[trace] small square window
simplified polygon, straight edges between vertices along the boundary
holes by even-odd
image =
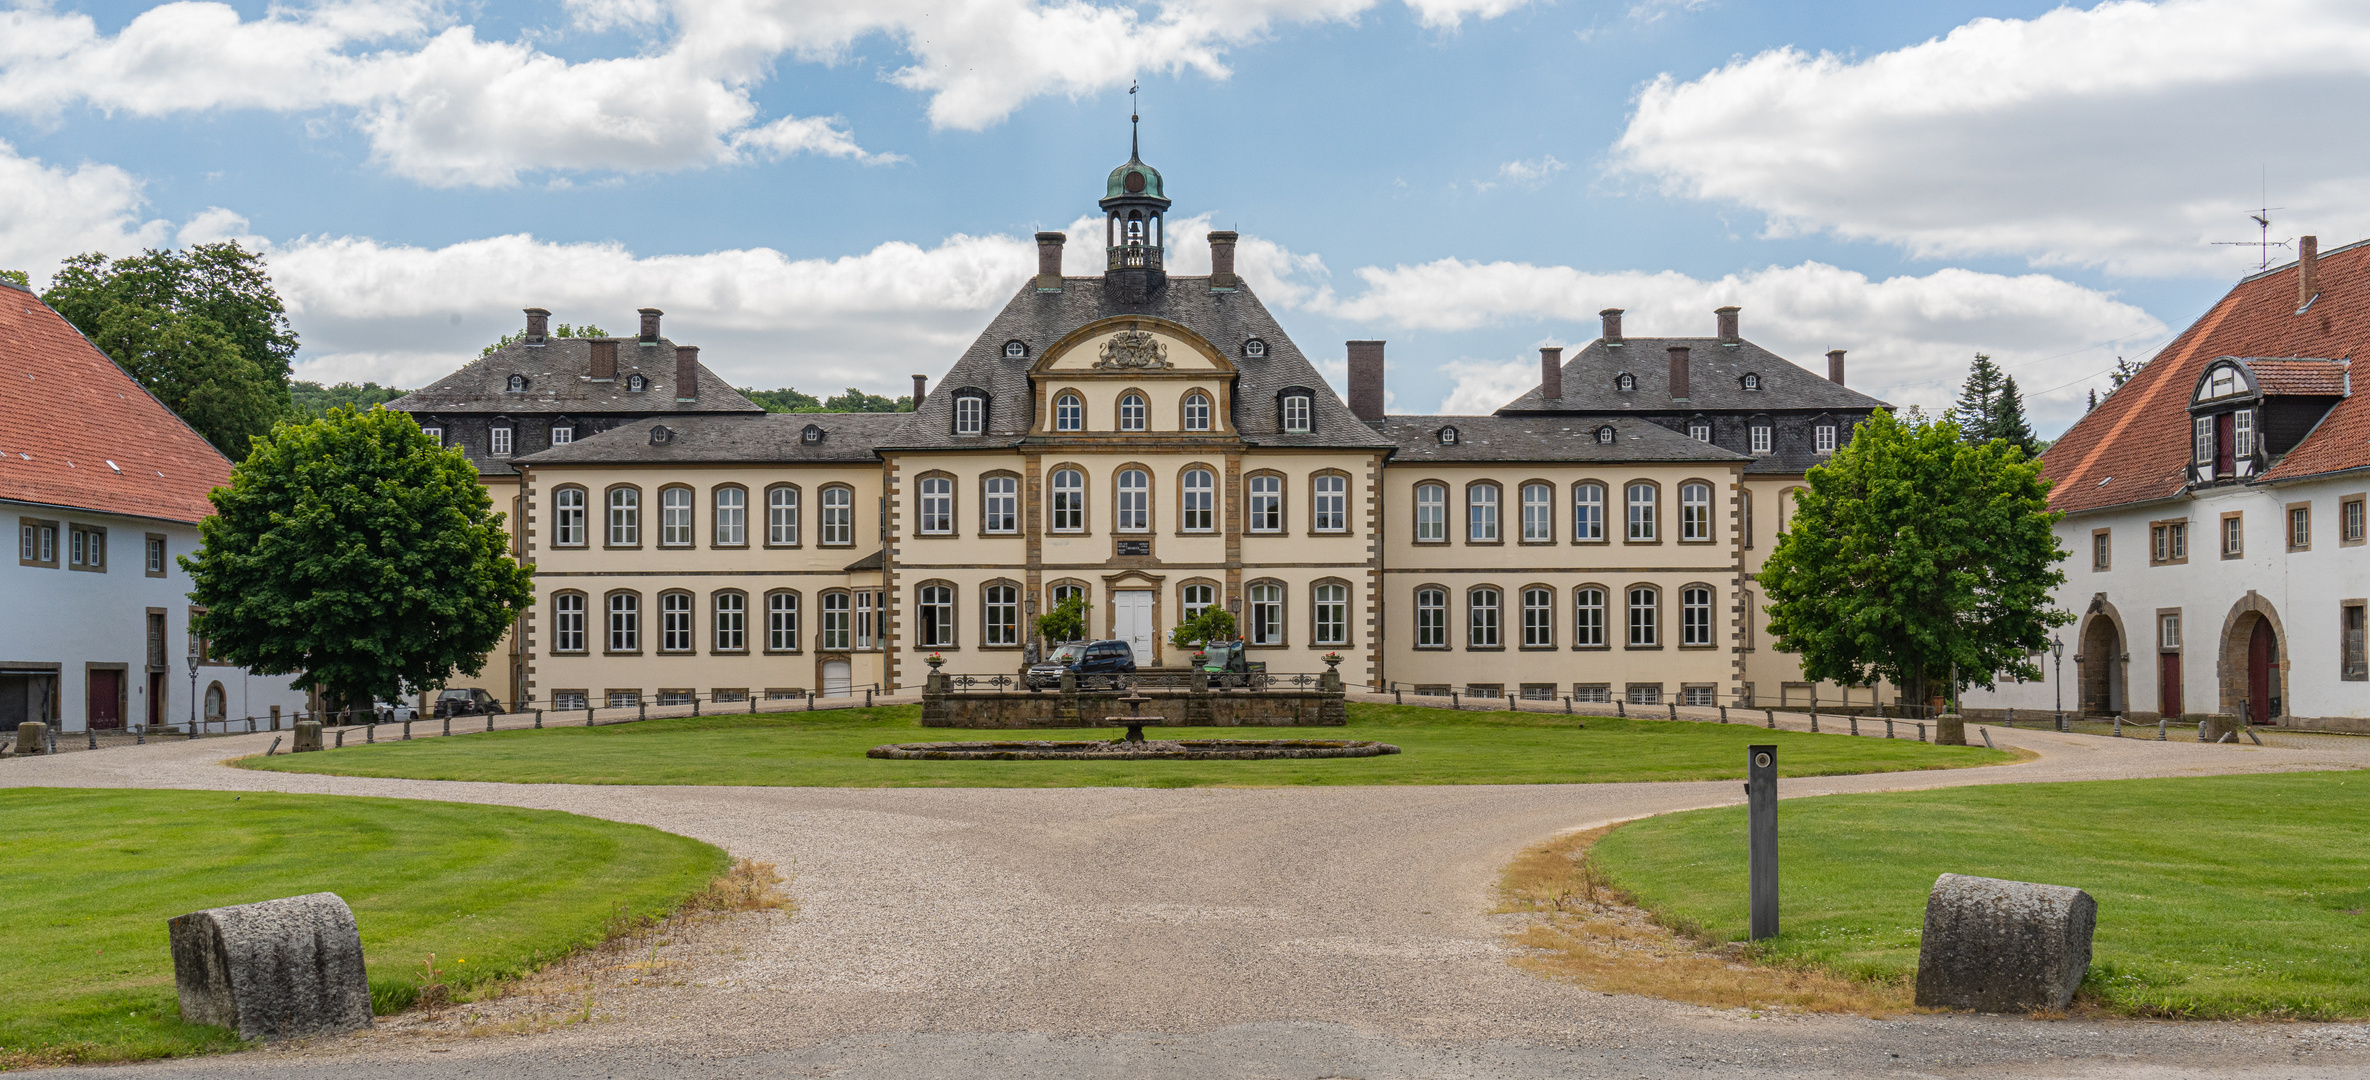
[[[562,425],[553,425],[550,430],[550,444],[554,446],[565,445],[573,443],[574,427]]]

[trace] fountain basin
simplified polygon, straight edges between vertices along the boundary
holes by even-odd
[[[1184,739],[1131,741],[1081,740],[1077,741],[1017,740],[913,743],[876,746],[866,752],[869,758],[905,760],[1225,760],[1359,758],[1401,753],[1397,745],[1363,740],[1282,739],[1272,740]]]

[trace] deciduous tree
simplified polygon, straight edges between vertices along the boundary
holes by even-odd
[[[457,672],[475,676],[504,632],[531,601],[531,571],[513,559],[501,521],[468,458],[426,436],[406,413],[338,408],[319,420],[277,426],[233,470],[231,484],[212,493],[216,514],[202,522],[200,551],[178,560],[193,579],[192,599],[206,609],[194,622],[218,658],[267,674],[298,674],[297,687],[316,687],[351,708],[441,685]]]
[[[1828,462],[1811,469],[1789,526],[1758,576],[1770,601],[1771,630],[1779,649],[1799,654],[1806,678],[1861,686],[1888,679],[1915,705],[1946,683],[1992,687],[1998,677],[2040,678],[2034,658],[2047,646],[2049,629],[2072,621],[2072,615],[2050,608],[2051,591],[2065,580],[2040,466],[1999,442],[1968,444],[1955,424],[1878,412]]]

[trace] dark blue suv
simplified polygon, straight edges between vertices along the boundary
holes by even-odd
[[[1067,674],[1079,675],[1082,684],[1090,676],[1113,676],[1135,673],[1136,667],[1130,644],[1122,639],[1090,642],[1074,642],[1060,645],[1044,660],[1029,667],[1024,676],[1024,682],[1031,690],[1058,686],[1062,675]]]

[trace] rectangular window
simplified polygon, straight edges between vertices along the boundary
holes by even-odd
[[[2370,678],[2370,652],[2366,652],[2366,618],[2370,618],[2370,605],[2361,600],[2353,600],[2341,607],[2341,645],[2342,653],[2341,678],[2350,681],[2362,681]]]
[[[991,534],[1008,534],[1017,532],[1017,479],[1009,476],[994,476],[986,479],[983,484],[982,509],[982,531]]]
[[[1484,587],[1471,590],[1469,596],[1468,643],[1469,648],[1500,648],[1500,620],[1501,596],[1497,589]]]
[[[550,444],[555,446],[572,444],[574,431],[573,427],[562,425],[553,425],[550,429]]]
[[[1417,486],[1415,504],[1415,541],[1421,543],[1434,543],[1445,542],[1445,508],[1447,488],[1436,484],[1424,484]]]
[[[688,593],[670,592],[661,595],[661,631],[660,652],[690,652],[693,648],[693,599]]]
[[[442,447],[444,439],[444,430],[438,426],[424,426],[422,430],[423,435]]]
[[[2243,556],[2243,512],[2235,512],[2222,515],[2222,554],[2224,558],[2235,558]]]
[[[799,490],[791,487],[776,487],[768,490],[768,544],[772,546],[796,546],[799,542]]]
[[[744,546],[747,541],[746,516],[746,491],[736,487],[716,488],[713,495],[715,520],[712,534],[714,543],[719,546]]]
[[[1604,512],[1605,490],[1603,486],[1592,483],[1584,483],[1574,487],[1574,527],[1573,540],[1583,542],[1604,541]]]
[[[1346,478],[1336,475],[1322,475],[1315,478],[1314,485],[1313,530],[1323,532],[1340,532],[1347,531]]]
[[[1181,483],[1181,529],[1186,532],[1210,532],[1215,530],[1214,505],[1214,476],[1210,471],[1196,468],[1185,471]]]
[[[1421,648],[1444,648],[1448,646],[1446,607],[1447,594],[1441,590],[1426,589],[1417,591],[1415,598],[1416,628],[1416,647]]]
[[[955,644],[954,607],[952,601],[953,587],[941,585],[927,585],[917,589],[917,621],[919,628],[918,644],[923,647],[950,647]]]
[[[1652,484],[1638,483],[1627,487],[1627,540],[1634,542],[1651,542],[1657,539],[1657,490]]]
[[[1716,687],[1705,685],[1688,685],[1681,688],[1679,705],[1696,707],[1710,707],[1716,704]]]
[[[1822,455],[1831,454],[1835,451],[1837,442],[1837,428],[1833,425],[1819,425],[1814,428],[1814,439],[1815,451]]]
[[[1634,648],[1650,648],[1659,646],[1658,627],[1658,593],[1654,588],[1641,586],[1630,589],[1628,593],[1628,645]]]
[[[673,547],[688,546],[693,542],[693,492],[688,488],[677,487],[661,490],[661,545]]]
[[[853,595],[854,613],[854,630],[853,647],[857,649],[871,649],[875,647],[878,612],[886,606],[881,593],[874,590],[860,590]]]
[[[1345,585],[1328,583],[1315,586],[1312,597],[1314,646],[1340,646],[1348,644],[1348,590]]]
[[[2289,550],[2308,550],[2311,546],[2311,515],[2310,508],[2307,504],[2291,506],[2288,511],[2289,533]]]
[[[638,596],[622,593],[613,595],[608,599],[608,650],[612,652],[633,652],[639,650],[639,617]]]
[[[853,490],[846,488],[828,488],[823,491],[820,527],[821,531],[820,542],[826,546],[849,546],[853,544]]]
[[[1143,532],[1150,530],[1149,507],[1150,494],[1148,474],[1143,469],[1122,469],[1117,476],[1114,529],[1121,532]]]
[[[145,538],[144,557],[144,568],[147,575],[153,577],[164,577],[167,573],[166,548],[166,538],[160,535],[150,534]]]
[[[984,426],[985,400],[976,396],[963,396],[955,399],[955,433],[959,435],[979,435],[983,430]]]
[[[1605,644],[1606,595],[1604,590],[1594,587],[1583,587],[1575,591],[1575,648],[1602,648]]]
[[[2169,650],[2182,648],[2181,615],[2177,613],[2168,613],[2160,616],[2160,648]]]
[[[1696,483],[1682,484],[1680,491],[1682,518],[1682,541],[1695,542],[1709,542],[1712,538],[1711,509],[1711,489],[1709,485]]]
[[[984,621],[983,632],[983,644],[987,646],[1014,646],[1020,643],[1018,587],[1010,585],[991,585],[986,588],[983,600]]]
[[[1768,425],[1753,425],[1750,430],[1750,441],[1751,453],[1755,455],[1766,455],[1770,453],[1772,444],[1771,429]]]
[[[106,563],[106,531],[100,527],[80,525],[68,525],[69,568],[100,572],[104,572]]]
[[[1611,702],[1611,690],[1609,684],[1597,683],[1575,683],[1573,687],[1572,700],[1577,703],[1605,704]]]
[[[2104,571],[2111,568],[2111,530],[2095,530],[2093,536],[2093,571]]]
[[[1551,683],[1523,683],[1518,686],[1521,699],[1539,701],[1555,701],[1557,686]]]
[[[946,477],[935,476],[922,478],[919,484],[919,510],[918,519],[919,531],[924,534],[951,535],[954,531],[953,481]]]
[[[1553,591],[1545,588],[1526,588],[1522,593],[1522,646],[1528,648],[1547,648],[1553,646]]]
[[[490,454],[496,457],[506,457],[511,455],[512,451],[514,429],[510,427],[495,427],[490,430]]]
[[[1476,484],[1468,488],[1469,543],[1494,543],[1499,541],[1499,489],[1493,484]]]
[[[1208,584],[1188,584],[1181,589],[1182,623],[1189,623],[1201,616],[1215,601],[1215,587]]]
[[[1084,475],[1076,469],[1058,469],[1052,473],[1050,480],[1051,497],[1049,509],[1050,517],[1049,527],[1056,532],[1083,532],[1084,522]]]
[[[551,708],[562,711],[584,710],[587,706],[588,695],[586,690],[578,689],[574,690],[558,690],[553,692]]]
[[[2254,451],[2254,412],[2250,409],[2236,410],[2234,418],[2233,449],[2234,456],[2242,458],[2251,456]]]
[[[1660,684],[1650,683],[1629,683],[1626,688],[1626,700],[1629,705],[1661,705],[1662,689]]]
[[[1283,400],[1284,431],[1292,433],[1307,433],[1310,429],[1311,398],[1299,395],[1290,395]]]
[[[2365,499],[2356,498],[2341,502],[2341,542],[2348,544],[2362,543],[2365,539]]]
[[[1708,422],[1700,421],[1690,422],[1688,429],[1689,437],[1703,443],[1710,443],[1713,439],[1713,428]]]
[[[663,706],[691,705],[696,694],[692,691],[685,689],[663,689],[658,691],[656,704]]]
[[[1552,516],[1552,488],[1545,484],[1525,484],[1522,489],[1522,543],[1553,543]]]
[[[775,592],[767,596],[768,630],[767,649],[774,652],[791,652],[799,649],[799,594],[788,592]]]
[[[1248,589],[1251,624],[1249,640],[1252,645],[1281,645],[1285,643],[1284,624],[1283,586],[1271,583],[1254,584]]]
[[[746,650],[746,598],[740,593],[718,593],[714,599],[713,629],[714,633],[714,649],[719,652],[740,652]]]
[[[2210,466],[2215,460],[2214,441],[2214,423],[2212,417],[2198,417],[2193,420],[2193,462],[2201,466]]]
[[[1690,587],[1682,591],[1682,647],[1705,647],[1713,644],[1712,622],[1713,594],[1708,587]]]
[[[1253,532],[1276,533],[1283,531],[1282,478],[1272,475],[1259,475],[1248,478],[1249,530]]]
[[[606,706],[612,708],[630,708],[639,706],[641,702],[641,695],[639,690],[611,690],[606,692],[605,699]]]
[[[847,650],[850,646],[850,594],[842,591],[823,594],[819,647],[826,650]]]
[[[608,495],[608,544],[612,546],[635,546],[639,544],[638,491],[622,488],[610,491]]]
[[[570,653],[583,653],[587,650],[585,596],[568,592],[554,597],[554,629],[553,648],[555,652]]]
[[[586,541],[586,492],[579,488],[563,488],[554,493],[554,524],[553,541],[556,546],[583,546]]]
[[[2177,561],[2186,561],[2187,550],[2186,522],[2170,524],[2170,559]]]

